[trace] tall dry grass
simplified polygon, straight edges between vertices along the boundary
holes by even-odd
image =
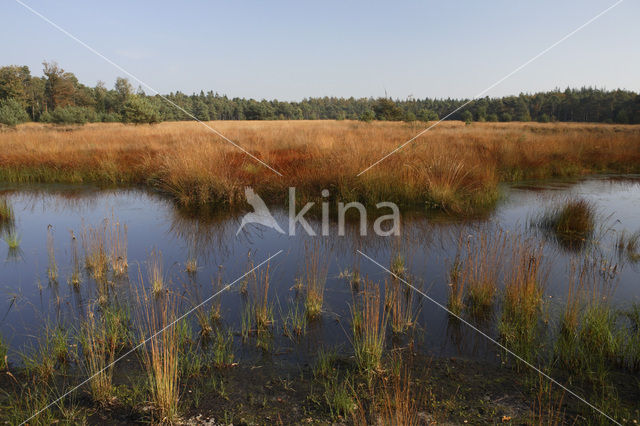
[[[9,181],[94,182],[111,185],[124,184],[146,184],[162,190],[184,205],[216,204],[232,205],[244,200],[243,186],[250,185],[271,202],[286,199],[286,187],[295,186],[303,197],[318,198],[321,188],[330,188],[333,196],[372,202],[382,200],[408,205],[429,205],[454,212],[467,212],[470,208],[490,205],[496,199],[498,182],[529,178],[541,178],[607,171],[626,172],[640,171],[640,128],[632,126],[592,124],[474,123],[471,127],[459,122],[444,122],[358,178],[358,173],[415,135],[420,129],[411,124],[386,122],[365,123],[346,121],[301,121],[239,122],[213,122],[215,128],[285,175],[280,177],[195,122],[174,122],[148,126],[96,123],[77,128],[63,128],[31,123],[0,133],[0,179]]]
[[[179,385],[180,380],[179,373],[180,341],[178,328],[172,325],[178,316],[178,298],[169,292],[163,293],[160,298],[147,292],[142,285],[136,297],[140,341],[152,336],[146,343],[142,353],[142,361],[147,374],[151,397],[155,409],[154,421],[161,423],[173,423],[178,419]]]

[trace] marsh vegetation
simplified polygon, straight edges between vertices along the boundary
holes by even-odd
[[[485,124],[472,130],[448,122],[434,137],[431,151],[416,149],[410,156],[424,165],[398,173],[382,168],[374,177],[394,179],[390,186],[352,187],[327,161],[335,155],[356,155],[341,151],[351,140],[369,135],[373,144],[356,149],[358,156],[384,150],[379,136],[404,132],[405,123],[339,123],[339,132],[318,127],[327,123],[294,123],[295,130],[325,141],[313,149],[292,142],[288,148],[268,149],[269,141],[255,145],[256,152],[281,161],[288,155],[291,176],[309,187],[303,197],[315,198],[315,190],[331,184],[331,197],[364,196],[370,200],[386,195],[421,201],[448,213],[405,218],[402,236],[388,240],[357,234],[358,223],[349,221],[345,238],[282,237],[257,228],[237,237],[235,216],[176,207],[175,186],[160,184],[158,161],[171,163],[184,154],[185,173],[195,172],[179,189],[198,196],[182,198],[185,204],[216,201],[225,206],[237,205],[244,183],[259,185],[266,174],[241,160],[241,177],[225,174],[225,183],[201,187],[202,179],[219,180],[216,170],[192,170],[186,152],[171,156],[153,149],[169,149],[177,127],[200,141],[202,158],[233,160],[235,155],[209,143],[186,123],[167,124],[163,136],[155,133],[161,126],[135,129],[150,149],[146,165],[156,171],[143,182],[137,177],[111,183],[145,183],[172,194],[170,201],[156,193],[120,190],[77,195],[68,188],[30,195],[23,185],[5,192],[0,208],[0,224],[7,248],[1,284],[7,287],[5,320],[0,327],[0,418],[16,424],[35,414],[31,424],[122,422],[179,423],[211,420],[217,423],[290,423],[405,424],[514,422],[528,424],[605,423],[607,419],[530,367],[535,366],[620,422],[639,420],[640,306],[637,295],[638,228],[632,212],[618,223],[610,215],[615,203],[601,202],[589,190],[576,197],[571,184],[542,204],[532,190],[509,190],[509,197],[525,197],[530,221],[522,222],[522,210],[499,203],[497,215],[469,217],[471,195],[491,165],[492,192],[502,180],[566,174],[535,163],[581,140],[580,170],[627,170],[618,156],[608,167],[594,141],[633,145],[633,127],[614,132],[595,126],[566,125],[556,145],[537,126]],[[223,122],[243,137],[263,130],[275,140],[290,134],[271,123],[253,123],[243,129]],[[87,160],[86,153],[66,151],[66,159],[78,162],[50,173],[68,172],[84,181],[76,166]],[[468,135],[472,156],[451,140],[457,135]],[[134,153],[111,171],[129,164],[132,178],[139,172]],[[255,268],[284,243],[292,245],[281,256]],[[94,146],[92,171],[100,170],[98,151],[109,148],[107,144]],[[378,260],[391,274],[353,253],[357,249]],[[535,140],[536,146],[510,140],[521,131]],[[463,162],[452,165],[444,149],[462,154]],[[50,130],[24,127],[12,133],[31,132],[34,137]],[[273,179],[266,193],[278,201],[279,188]],[[490,142],[481,135],[491,127],[499,140]],[[477,328],[503,346],[495,345],[464,323]],[[451,316],[412,287],[448,308]],[[86,380],[85,385],[59,401],[55,400]],[[523,174],[505,174],[509,162]],[[619,186],[637,191],[636,180]],[[100,130],[89,126],[67,134]],[[222,187],[227,195],[210,197]],[[133,130],[120,126],[122,136]],[[440,184],[456,190],[434,189]],[[61,143],[56,149],[73,149]]]

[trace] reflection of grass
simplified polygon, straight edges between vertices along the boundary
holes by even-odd
[[[628,234],[624,231],[618,235],[616,241],[616,246],[621,257],[624,256],[630,261],[634,263],[640,261],[640,253],[639,249],[640,237],[640,230],[630,234]]]
[[[14,213],[13,209],[6,199],[0,199],[0,230],[4,225],[10,224],[14,222]]]
[[[447,307],[454,315],[460,315],[464,306],[464,280],[461,279],[460,262],[458,258],[456,258],[449,271],[449,281],[448,285],[449,289],[448,296]]]
[[[50,224],[47,228],[47,245],[48,261],[48,265],[47,272],[50,282],[54,283],[57,281],[58,271],[55,256],[54,243],[53,228]]]
[[[595,220],[596,210],[594,204],[584,199],[576,198],[578,199],[568,199],[562,205],[552,208],[544,213],[537,223],[539,227],[555,236],[558,242],[566,247],[573,248],[580,248],[591,236],[595,227]]]

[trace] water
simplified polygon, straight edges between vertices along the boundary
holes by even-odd
[[[293,285],[305,270],[305,248],[314,240],[298,228],[296,236],[282,235],[273,230],[250,225],[237,235],[240,216],[193,217],[178,211],[170,201],[144,190],[100,190],[86,186],[45,185],[5,186],[0,189],[14,209],[17,231],[21,239],[19,252],[10,251],[4,242],[0,242],[0,331],[10,348],[10,361],[18,362],[20,351],[27,350],[46,325],[61,324],[73,328],[96,297],[95,285],[84,272],[82,282],[77,290],[67,283],[72,272],[71,231],[79,238],[84,226],[96,226],[106,218],[116,219],[128,227],[129,280],[114,283],[114,292],[131,301],[132,290],[146,274],[146,263],[152,250],[162,252],[165,277],[169,287],[183,296],[184,310],[213,294],[212,282],[220,273],[225,283],[233,282],[247,271],[250,259],[256,264],[282,250],[270,263],[270,299],[275,305],[275,321],[279,323],[297,297]],[[605,176],[570,182],[552,182],[506,187],[504,200],[489,217],[472,220],[454,220],[432,215],[403,215],[400,237],[379,237],[374,235],[358,236],[358,223],[348,223],[346,236],[337,236],[336,224],[332,223],[330,237],[314,237],[322,240],[322,255],[329,265],[322,320],[311,324],[309,334],[296,346],[279,331],[274,334],[274,353],[281,357],[304,361],[321,346],[328,345],[349,352],[351,287],[343,272],[358,270],[361,276],[382,284],[390,275],[358,253],[358,249],[387,267],[397,252],[404,256],[412,284],[420,287],[437,302],[446,305],[448,273],[455,256],[459,234],[472,238],[483,228],[494,227],[544,238],[528,224],[549,206],[568,197],[579,196],[595,203],[598,210],[597,241],[587,250],[618,265],[614,301],[621,306],[640,300],[640,267],[618,257],[615,242],[617,233],[640,231],[640,181],[633,176],[621,178]],[[418,327],[414,333],[419,351],[440,356],[460,356],[479,359],[495,359],[497,347],[468,328],[451,324],[445,311],[429,300],[416,296],[416,303],[420,303]],[[567,290],[567,271],[572,260],[585,254],[565,249],[548,240],[544,255],[552,263],[545,295],[551,310],[561,305]],[[220,296],[225,324],[239,332],[242,301],[240,281]],[[52,228],[58,273],[57,284],[48,281],[47,228],[50,224]],[[185,272],[185,262],[195,254],[199,270],[193,276]],[[238,343],[236,347],[241,360],[260,355]],[[274,217],[286,229],[287,211],[274,209]],[[480,325],[488,332],[495,335],[495,324]],[[320,221],[308,219],[315,229],[320,230]]]

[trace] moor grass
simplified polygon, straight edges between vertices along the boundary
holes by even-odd
[[[179,203],[186,206],[217,205],[227,207],[237,205],[244,200],[244,186],[252,186],[268,203],[287,200],[287,188],[295,185],[298,197],[319,200],[321,189],[329,189],[332,199],[358,200],[364,202],[392,201],[402,206],[424,206],[459,213],[490,206],[499,198],[498,183],[505,181],[572,176],[602,172],[638,173],[640,161],[640,127],[597,124],[477,123],[467,126],[460,122],[444,122],[359,177],[359,173],[423,129],[425,124],[388,122],[316,121],[286,121],[212,122],[214,128],[281,173],[277,175],[196,122],[173,122],[138,126],[115,123],[98,123],[77,127],[60,127],[31,123],[0,133],[0,180],[12,182],[51,182],[96,183],[103,185],[146,185],[168,194]]]

